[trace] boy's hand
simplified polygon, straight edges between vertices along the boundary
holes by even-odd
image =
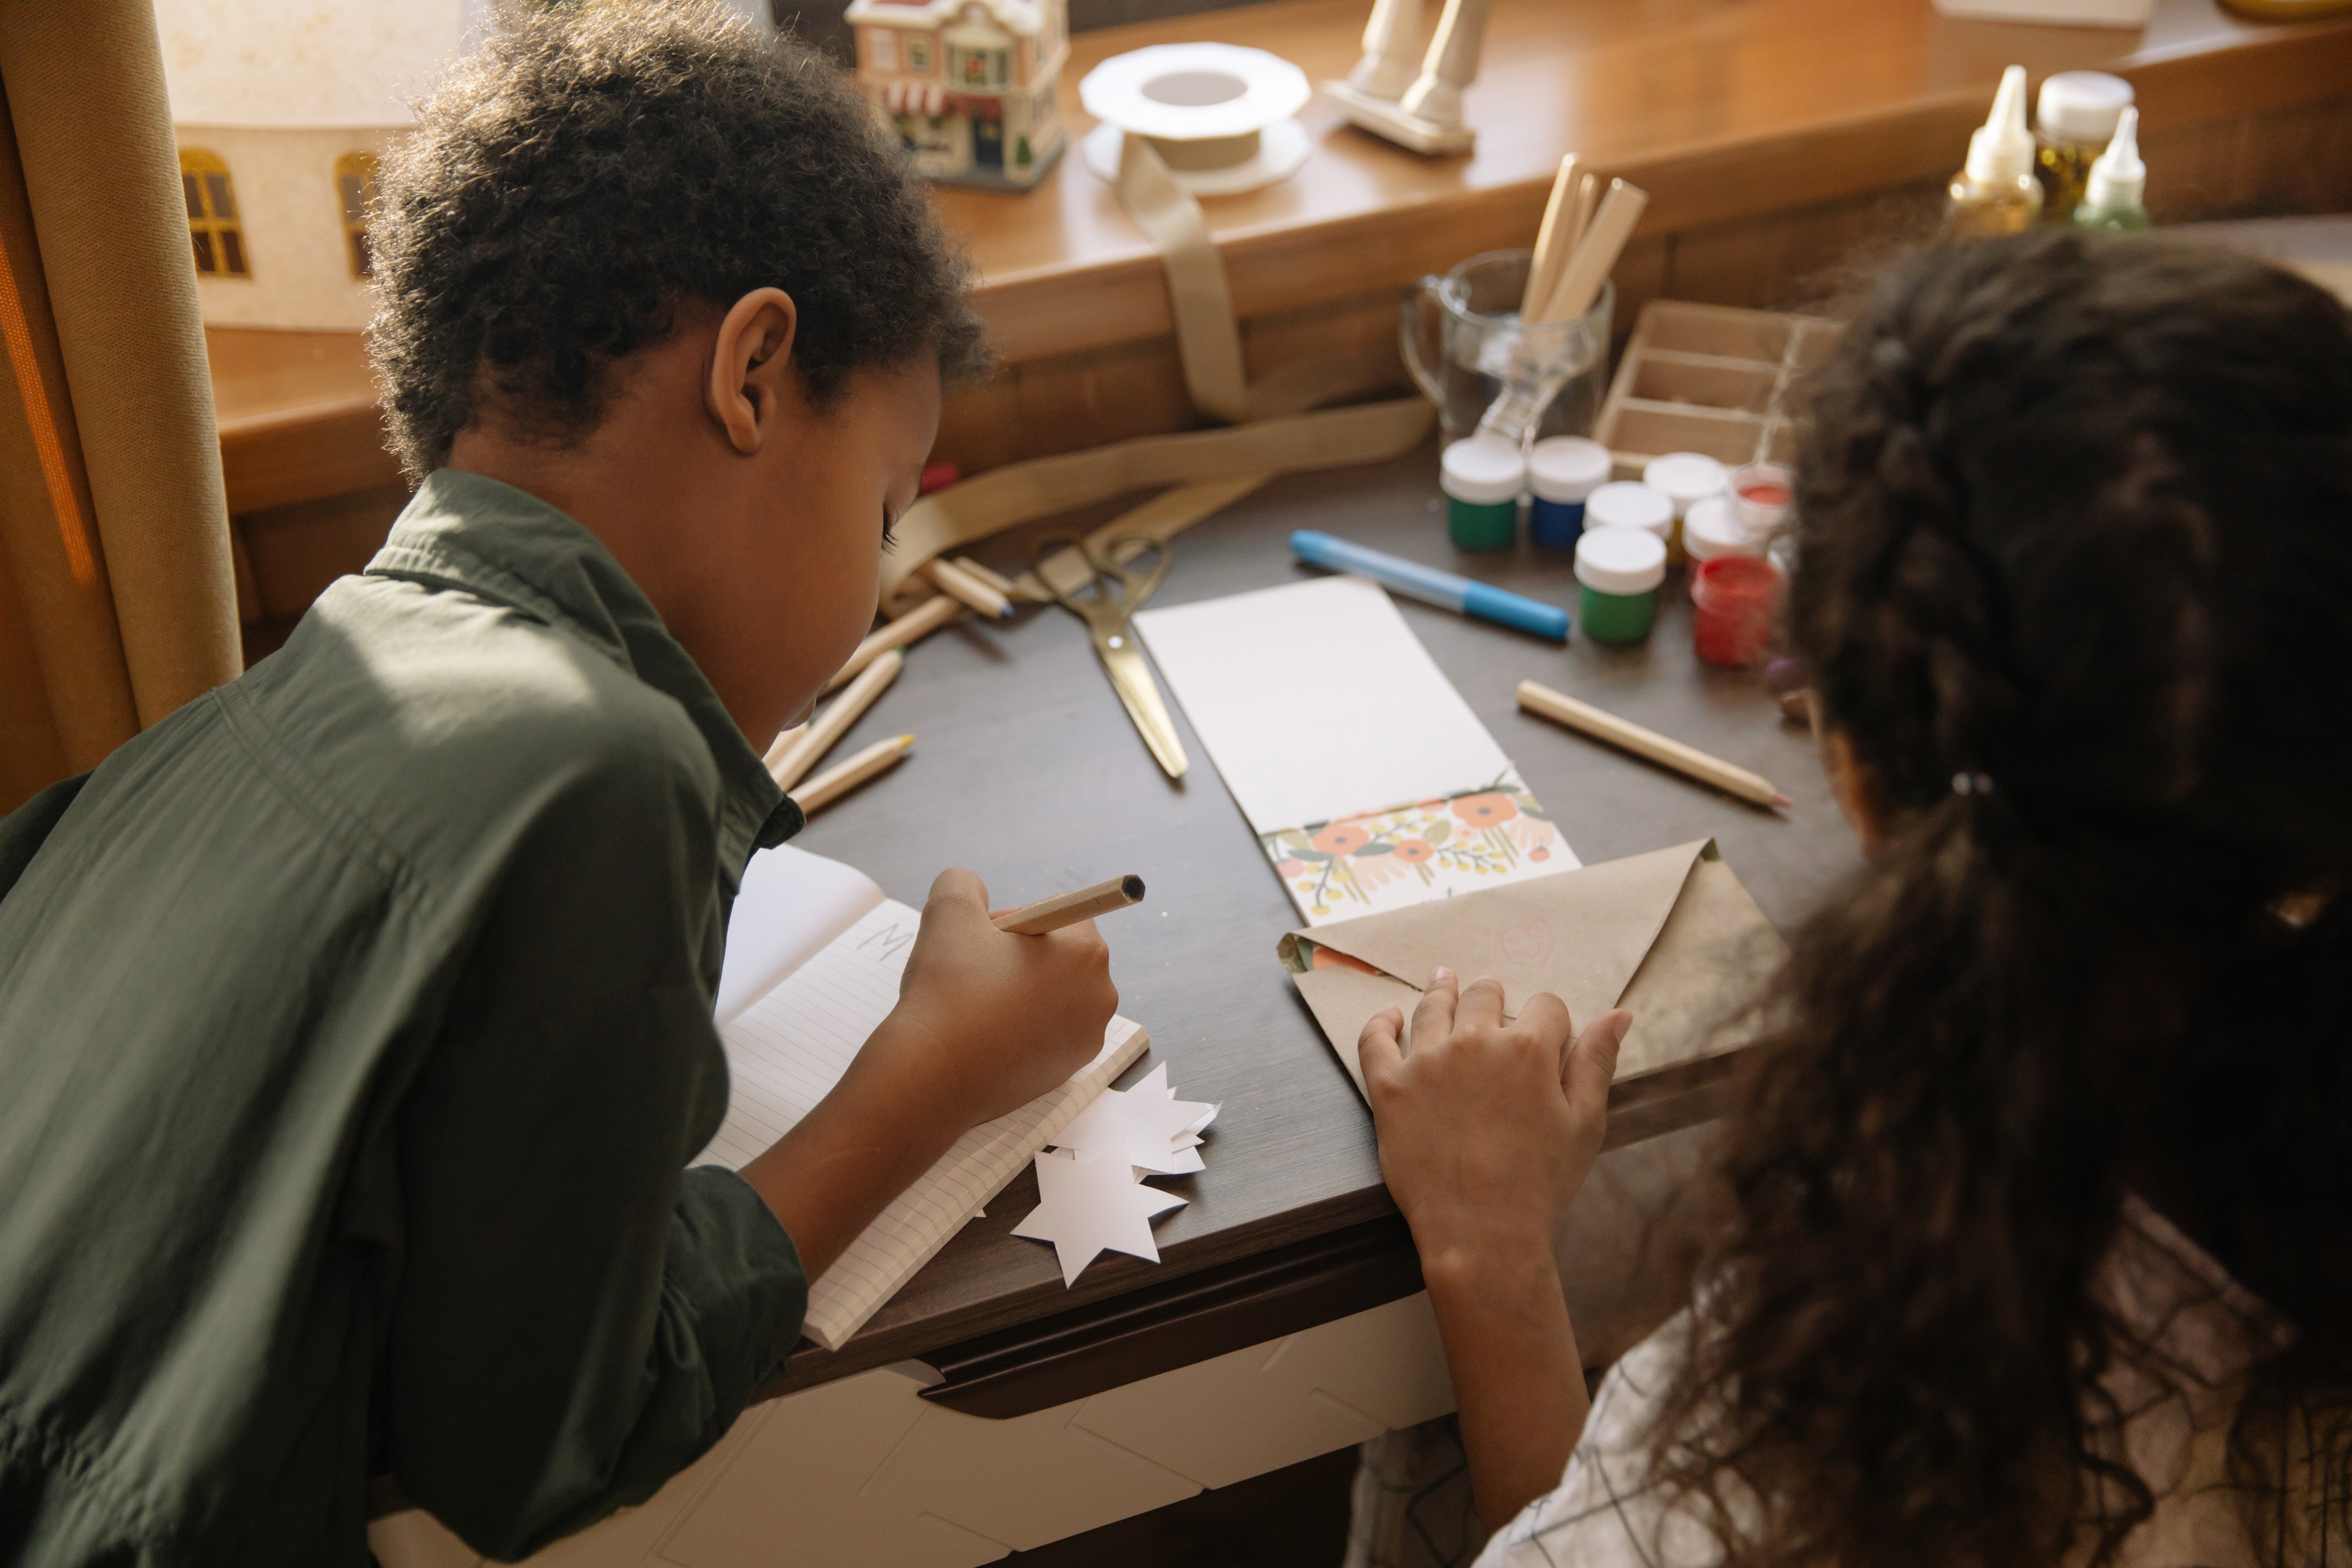
[[[1548,1268],[1556,1226],[1591,1170],[1602,1142],[1609,1089],[1630,1014],[1606,1013],[1576,1037],[1565,1004],[1549,993],[1537,994],[1507,1025],[1503,988],[1489,977],[1463,987],[1450,970],[1435,970],[1413,1016],[1409,1055],[1402,1047],[1402,1012],[1391,1007],[1369,1021],[1360,1039],[1360,1058],[1376,1124],[1383,1177],[1414,1235],[1427,1269],[1458,1258],[1542,1257]]]
[[[1099,1051],[1118,995],[1109,977],[1107,948],[1091,920],[1043,935],[1015,936],[998,931],[990,921],[985,888],[971,870],[953,868],[936,879],[902,979],[899,1004],[859,1054],[855,1070],[888,1078],[898,1100],[928,1105],[952,1123],[950,1135],[1011,1111],[1067,1079]]]

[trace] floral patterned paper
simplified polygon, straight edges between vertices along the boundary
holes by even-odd
[[[1309,925],[1318,925],[1579,867],[1579,861],[1512,768],[1492,783],[1454,795],[1260,836],[1262,844],[1297,909]]]

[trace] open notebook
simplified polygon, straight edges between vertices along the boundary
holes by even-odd
[[[866,1037],[896,1005],[902,969],[920,922],[919,911],[886,898],[877,885],[854,868],[787,846],[752,857],[730,920],[716,1013],[730,1071],[730,1098],[725,1121],[698,1161],[740,1168],[792,1127],[838,1081]],[[919,1181],[886,1208],[811,1289],[805,1331],[826,1349],[838,1349],[1150,1044],[1147,1034],[1132,1021],[1114,1016],[1099,1055],[1061,1086],[1003,1118],[969,1130]]]

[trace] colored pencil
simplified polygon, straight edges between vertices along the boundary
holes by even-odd
[[[827,685],[828,691],[849,681],[883,652],[910,644],[953,620],[962,610],[961,603],[943,592],[867,636]]]
[[[916,737],[910,733],[878,742],[811,779],[793,795],[804,815],[811,815],[842,795],[897,764],[908,752]]]
[[[1057,895],[997,914],[992,919],[998,929],[1015,934],[1043,934],[1140,901],[1146,888],[1140,876],[1129,874],[1095,885]]]
[[[1614,745],[1758,805],[1782,808],[1793,802],[1763,777],[1530,680],[1522,680],[1516,690],[1519,707],[1591,737]]]
[[[833,702],[805,726],[803,734],[769,765],[779,786],[788,793],[839,740],[901,671],[904,658],[896,648],[886,651],[857,675]]]

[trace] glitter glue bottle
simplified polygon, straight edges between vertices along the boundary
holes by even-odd
[[[2063,71],[2046,78],[2037,96],[2035,121],[2036,176],[2043,192],[2042,221],[2053,224],[2065,223],[2084,198],[2090,165],[2114,137],[2121,111],[2134,103],[2134,88],[2121,78],[2096,71]]]
[[[2035,178],[2035,145],[2025,123],[2026,70],[2021,65],[2006,69],[1986,123],[1972,133],[1966,166],[1950,183],[1942,235],[1948,239],[2016,235],[2032,226],[2043,203],[2042,187]]]
[[[2144,232],[2151,226],[2142,202],[2147,171],[2136,147],[2137,110],[2128,107],[2122,111],[2112,144],[2092,164],[2084,202],[2073,213],[2072,221],[2076,228],[2121,233]]]
[[[1597,527],[1586,529],[1577,543],[1573,570],[1580,586],[1579,625],[1587,637],[1607,643],[1633,643],[1647,638],[1654,624],[1659,588],[1665,574],[1665,545],[1657,535],[1644,529]]]
[[[1536,443],[1528,454],[1528,479],[1532,498],[1529,529],[1530,538],[1538,545],[1561,550],[1572,547],[1584,528],[1587,497],[1610,479],[1613,463],[1607,448],[1596,441],[1578,437],[1556,437]]]
[[[1526,487],[1527,466],[1517,445],[1500,437],[1482,432],[1447,445],[1441,458],[1441,487],[1447,498],[1448,537],[1457,549],[1476,552],[1510,549],[1516,538],[1518,502]]]

